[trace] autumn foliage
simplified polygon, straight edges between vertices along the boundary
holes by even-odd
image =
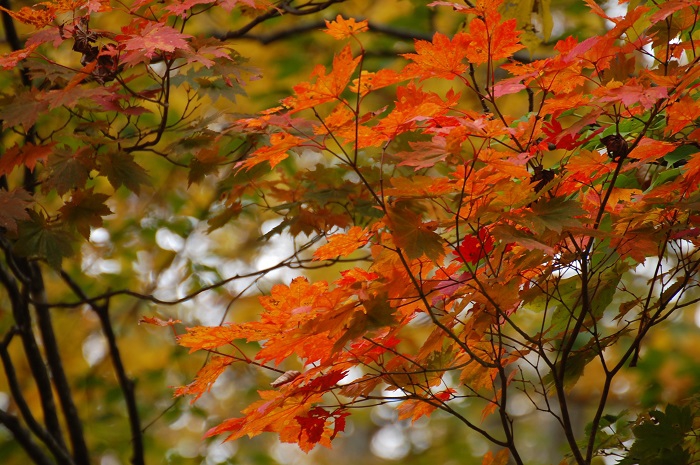
[[[270,138],[237,164],[240,177],[260,167],[274,170],[275,176],[251,176],[251,185],[237,189],[227,202],[253,208],[250,200],[263,193],[280,203],[268,207],[284,213],[283,225],[295,234],[324,235],[327,241],[312,254],[317,261],[363,256],[371,265],[346,266],[337,280],[314,282],[302,277],[274,287],[270,295],[259,298],[263,308],[259,321],[206,328],[190,328],[177,341],[191,350],[208,350],[237,361],[237,340],[261,344],[254,361],[270,367],[293,367],[302,373],[279,387],[260,390],[260,400],[207,434],[223,434],[229,440],[271,431],[309,451],[316,443],[327,445],[343,428],[351,407],[396,400],[399,419],[417,419],[438,409],[460,416],[466,425],[509,451],[515,463],[523,463],[513,439],[518,427],[507,411],[508,391],[524,391],[537,408],[556,416],[567,412],[567,395],[590,364],[604,371],[600,397],[585,440],[576,439],[563,421],[573,463],[590,463],[592,457],[620,448],[613,435],[601,429],[611,423],[606,403],[613,377],[633,362],[647,333],[678,310],[697,302],[699,193],[700,175],[696,47],[692,39],[698,6],[689,1],[631,8],[626,17],[612,18],[590,0],[591,11],[615,24],[606,35],[579,41],[571,37],[556,44],[556,55],[538,61],[512,60],[522,48],[514,20],[502,20],[496,1],[468,6],[436,1],[434,8],[451,8],[466,19],[467,29],[450,37],[437,33],[431,42],[417,41],[402,70],[365,70],[362,36],[368,24],[339,17],[328,25],[328,34],[348,42],[334,58],[331,70],[317,65],[310,82],[297,85],[280,107],[237,123],[240,131]],[[307,173],[290,170],[294,158],[307,156],[310,151],[325,153],[326,161]],[[209,374],[223,361],[218,355],[182,393],[199,393],[214,380]],[[625,283],[643,265],[655,268],[647,287],[639,293]],[[482,403],[482,418],[466,419],[458,413],[465,398]],[[397,84],[393,105],[377,107],[373,95]],[[519,98],[526,108],[521,114],[506,114],[501,107],[506,98]],[[500,419],[500,434],[482,429],[479,423],[492,414]],[[418,339],[409,329],[419,320],[433,328]],[[686,461],[692,452],[680,442],[669,449]],[[691,433],[686,424],[679,437]]]
[[[450,10],[467,25],[453,36],[436,33],[431,41],[418,40],[400,68],[367,69],[363,38],[369,23],[339,16],[325,29],[339,44],[330,66],[316,65],[308,82],[299,82],[278,107],[213,128],[206,118],[189,127],[189,184],[198,183],[224,166],[234,165],[221,176],[221,206],[209,216],[210,233],[237,218],[276,215],[281,223],[267,236],[285,232],[297,238],[297,265],[335,269],[338,275],[325,281],[299,276],[277,285],[261,298],[258,320],[189,327],[177,336],[179,346],[211,354],[192,382],[174,391],[196,401],[235,363],[270,372],[272,385],[260,387],[258,400],[208,431],[228,441],[270,432],[308,452],[317,445],[329,446],[343,431],[354,408],[395,403],[398,419],[415,421],[436,411],[447,412],[500,449],[485,456],[484,464],[526,463],[518,447],[519,421],[508,410],[513,393],[524,394],[537,411],[556,420],[569,448],[563,463],[589,464],[598,456],[617,456],[625,463],[688,463],[696,456],[694,406],[661,406],[655,411],[626,412],[608,407],[613,380],[644,357],[644,343],[654,328],[699,301],[700,241],[700,146],[697,38],[698,1],[679,0],[630,7],[625,17],[610,17],[593,0],[586,0],[591,12],[612,22],[607,34],[580,40],[570,37],[558,42],[547,59],[529,59],[516,20],[503,18],[500,2],[483,0],[472,3],[434,2],[430,7]],[[17,20],[42,28],[64,11],[82,11],[82,16],[65,26],[36,34],[25,48],[1,57],[0,66],[10,70],[42,44],[73,40],[84,67],[69,77],[34,60],[26,69],[45,76],[46,88],[25,90],[0,110],[3,126],[28,134],[44,113],[54,111],[82,115],[73,131],[78,144],[50,135],[9,148],[0,160],[0,174],[9,175],[19,166],[37,172],[39,191],[66,199],[53,215],[38,207],[27,187],[0,191],[0,220],[18,256],[42,259],[55,268],[74,253],[70,242],[99,226],[110,213],[107,194],[94,191],[93,176],[138,193],[149,180],[133,154],[151,151],[164,158],[183,150],[183,141],[161,142],[171,128],[188,121],[187,109],[172,117],[167,85],[155,88],[145,78],[184,86],[182,75],[195,78],[185,92],[241,92],[239,81],[248,71],[231,48],[181,32],[195,4],[267,9],[262,2],[189,1],[178,3],[135,2],[129,12],[155,11],[158,22],[144,17],[115,32],[91,30],[83,18],[111,7],[107,3],[48,4],[42,8],[9,12]],[[602,373],[584,436],[569,419],[570,396],[587,369]],[[303,161],[319,154],[313,167],[298,168]],[[144,322],[171,327],[177,322],[148,319]],[[480,407],[473,419],[464,409],[467,404]],[[646,269],[643,287],[631,282]],[[112,111],[117,124],[103,116]]]

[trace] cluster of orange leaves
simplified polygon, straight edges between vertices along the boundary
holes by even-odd
[[[189,328],[177,341],[191,350],[221,351],[241,340],[260,343],[255,364],[302,364],[305,372],[279,388],[260,391],[260,400],[243,410],[243,416],[225,421],[207,434],[227,434],[229,440],[271,431],[309,451],[316,443],[327,445],[344,428],[347,406],[365,401],[380,385],[399,393],[399,418],[415,420],[461,396],[460,388],[445,383],[443,373],[459,369],[459,384],[487,401],[484,416],[497,410],[501,393],[495,382],[502,369],[528,352],[510,353],[495,348],[485,335],[524,305],[533,279],[550,272],[553,261],[593,237],[610,240],[623,262],[642,263],[668,238],[668,230],[652,226],[665,223],[696,241],[696,218],[681,211],[700,184],[700,156],[689,159],[681,174],[656,187],[612,187],[607,196],[600,188],[612,174],[634,176],[640,168],[658,162],[680,144],[639,135],[625,161],[617,165],[605,151],[582,147],[593,138],[582,136],[588,127],[615,114],[626,120],[664,112],[667,136],[693,125],[700,114],[700,103],[692,96],[696,74],[642,69],[636,77],[618,80],[611,66],[646,45],[652,38],[623,41],[620,37],[650,10],[640,6],[621,18],[609,18],[590,0],[591,10],[615,23],[607,34],[579,42],[571,37],[556,44],[556,56],[527,63],[508,61],[499,65],[513,76],[497,83],[490,75],[481,91],[466,77],[471,66],[488,65],[489,70],[522,48],[514,20],[501,21],[497,2],[481,1],[472,8],[440,2],[471,18],[468,30],[448,37],[437,32],[432,41],[416,41],[414,53],[402,55],[410,62],[401,70],[360,70],[365,52],[353,53],[368,23],[340,18],[328,23],[328,33],[336,39],[352,41],[335,56],[330,72],[320,65],[312,72],[312,81],[299,84],[279,108],[240,122],[242,131],[269,134],[269,142],[241,161],[237,168],[245,172],[265,163],[274,168],[304,149],[333,153],[349,171],[361,174],[361,153],[380,153],[397,166],[423,170],[421,175],[388,178],[388,185],[362,180],[380,214],[362,226],[339,220],[334,226],[343,228],[313,253],[317,261],[368,254],[372,265],[346,269],[335,282],[310,282],[304,277],[273,288],[269,296],[260,297],[263,311],[258,322]],[[481,113],[462,107],[463,95],[451,89],[442,96],[423,87],[422,82],[429,79],[456,81],[496,109],[498,99],[528,89],[541,100],[537,110],[517,120],[506,115]],[[176,392],[201,397],[224,370],[236,361],[254,361],[235,354],[214,356],[191,384]],[[558,177],[538,190],[529,164],[541,160],[542,151],[562,150]],[[374,91],[407,81],[397,89],[392,108],[364,110],[360,103]],[[428,315],[432,330],[410,351],[403,344],[407,324],[420,315]],[[688,8],[688,2],[670,2],[648,18],[655,24]],[[385,147],[410,132],[427,136],[409,143],[410,149],[389,154]],[[313,131],[300,133],[291,115],[312,108],[314,115],[304,122]],[[585,108],[573,125],[558,120],[570,108]],[[347,399],[331,408],[319,406],[331,391]],[[344,379],[352,367],[364,367],[365,374],[356,379]],[[684,135],[689,142],[700,143],[700,132],[697,128]],[[608,215],[609,230],[599,229],[601,215]],[[293,189],[279,190],[280,199],[297,194]],[[506,463],[507,455],[499,454],[488,463]],[[682,46],[670,51],[681,56]]]

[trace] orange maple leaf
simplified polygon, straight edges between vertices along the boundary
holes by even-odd
[[[377,134],[382,134],[388,138],[394,138],[402,133],[413,130],[418,126],[420,121],[443,115],[460,100],[461,95],[451,90],[447,92],[446,100],[441,99],[436,93],[424,91],[413,82],[409,82],[407,86],[397,89],[397,100],[395,109],[374,127]]]
[[[362,124],[376,116],[376,112],[371,112],[361,116],[356,126],[356,114],[346,106],[346,105],[341,103],[326,117],[323,120],[323,124],[314,128],[314,134],[331,134],[334,138],[355,144],[360,148],[372,146],[379,146],[384,140],[376,134],[373,128]]]
[[[415,42],[416,54],[403,54],[402,56],[413,61],[413,65],[407,66],[409,72],[417,71],[423,80],[431,77],[442,78],[451,80],[465,72],[468,68],[464,61],[468,53],[467,48],[471,45],[468,36],[464,33],[457,33],[452,40],[440,33],[435,33],[432,42],[421,40]]]
[[[176,324],[183,323],[178,319],[174,320],[170,317],[167,321],[157,317],[143,317],[139,319],[138,323],[141,324],[141,323],[154,325],[157,326],[172,326]]]
[[[194,381],[187,385],[176,389],[174,395],[177,397],[185,395],[193,395],[192,403],[199,399],[204,393],[209,391],[212,385],[225,370],[230,365],[235,361],[232,357],[215,356],[210,359],[208,363],[198,371]]]
[[[39,43],[33,43],[25,48],[0,56],[0,67],[6,70],[12,69],[16,67],[18,63],[28,57],[39,45]]]
[[[509,449],[502,449],[495,455],[490,451],[487,452],[482,461],[482,465],[507,465],[509,457]]]
[[[676,144],[668,142],[656,140],[651,138],[643,137],[639,143],[628,155],[630,159],[636,160],[637,163],[626,165],[624,170],[628,170],[641,163],[649,163],[657,160],[665,156],[676,148]]]
[[[350,90],[363,96],[375,90],[389,86],[405,80],[411,79],[420,75],[419,68],[415,67],[410,69],[406,67],[399,73],[391,69],[382,69],[376,72],[372,72],[365,70],[361,72],[359,77],[353,80]]]
[[[339,14],[334,21],[325,20],[327,28],[326,33],[339,40],[345,39],[354,36],[360,32],[364,32],[368,30],[368,22],[364,20],[357,23],[353,17],[348,20],[346,20]]]
[[[263,348],[256,354],[256,359],[264,362],[273,361],[280,363],[289,356],[295,355],[302,359],[319,360],[329,357],[335,341],[321,330],[317,330],[314,325],[333,320],[333,310],[341,307],[344,300],[348,298],[347,291],[340,289],[329,290],[327,282],[318,282],[311,284],[306,278],[298,277],[293,280],[289,286],[277,285],[273,287],[269,296],[260,297],[260,302],[265,310],[259,321],[244,325],[250,336],[249,340],[265,341]],[[305,331],[298,331],[303,326]]]
[[[206,432],[205,438],[224,433],[231,433],[224,441],[229,441],[238,439],[244,436],[253,437],[267,431],[280,433],[281,439],[285,442],[297,442],[301,427],[294,419],[298,416],[303,416],[309,411],[313,403],[321,399],[322,393],[301,396],[287,395],[281,391],[258,391],[261,399],[243,410],[244,418],[230,419]],[[287,429],[285,438],[281,437]]]
[[[368,243],[369,237],[367,228],[361,228],[356,226],[351,228],[345,233],[335,234],[329,238],[329,242],[318,249],[314,252],[314,260],[323,260],[332,259],[341,256],[347,256]]]
[[[664,130],[666,135],[669,136],[677,133],[686,127],[694,124],[694,123],[700,116],[700,103],[688,96],[683,96],[682,98],[671,105],[667,106],[667,124]]]
[[[55,11],[48,9],[43,9],[27,7],[22,7],[16,12],[0,6],[0,11],[3,11],[19,22],[31,25],[38,29],[40,29],[50,24],[55,18]]]
[[[438,407],[419,399],[411,399],[403,402],[397,407],[398,417],[399,420],[405,420],[410,418],[413,423],[423,416],[429,416]]]
[[[297,136],[284,132],[275,133],[270,136],[270,145],[262,147],[254,152],[248,157],[236,164],[236,168],[246,168],[247,170],[267,160],[272,168],[288,157],[288,151],[293,148],[301,146],[305,141]]]
[[[497,60],[511,57],[511,55],[525,47],[518,40],[521,32],[517,30],[516,19],[509,20],[499,24],[494,27],[490,27],[491,21],[487,24],[484,20],[477,18],[472,21],[469,26],[469,32],[464,39],[466,57],[471,63],[478,64],[482,64],[492,60]]]
[[[353,73],[362,58],[360,57],[353,58],[349,44],[339,54],[335,56],[333,62],[332,69],[327,75],[325,67],[321,65],[317,65],[311,75],[317,78],[315,83],[304,83],[294,86],[295,96],[283,100],[283,104],[292,111],[291,113],[314,107],[323,103],[335,100],[341,100],[340,94],[344,91],[351,79]]]
[[[35,145],[31,143],[27,143],[23,146],[16,145],[7,150],[0,159],[0,175],[8,175],[16,167],[22,165],[26,166],[31,171],[33,171],[38,161],[46,159],[53,151],[56,142],[52,142],[47,145]]]
[[[186,333],[178,336],[177,340],[179,345],[190,348],[190,353],[200,350],[204,350],[213,349],[230,344],[233,340],[246,338],[250,336],[250,332],[240,325],[235,325],[227,324],[225,325],[212,327],[200,326],[190,328],[186,328]]]

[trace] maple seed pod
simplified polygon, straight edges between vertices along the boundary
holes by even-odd
[[[290,370],[285,372],[280,376],[269,384],[274,388],[282,386],[292,381],[296,378],[302,374],[298,371],[294,370]]]

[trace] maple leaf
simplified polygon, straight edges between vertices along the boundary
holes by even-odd
[[[488,451],[485,455],[482,461],[482,465],[507,465],[509,460],[509,449],[501,449],[494,457],[493,451]]]
[[[7,175],[11,173],[13,169],[19,166],[25,166],[31,171],[33,171],[38,161],[46,159],[52,152],[57,142],[53,142],[46,145],[35,145],[31,143],[27,143],[21,147],[16,145],[7,150],[0,158],[0,175]]]
[[[236,360],[232,357],[214,356],[198,371],[194,381],[186,386],[180,387],[176,389],[174,395],[177,397],[185,395],[190,395],[194,396],[191,401],[192,404],[197,401],[202,395],[210,390],[213,384],[226,369],[230,365]]]
[[[86,0],[83,6],[87,11],[88,13],[99,12],[107,12],[112,10],[109,0]]]
[[[108,194],[94,193],[92,188],[85,190],[77,190],[72,196],[69,202],[59,209],[65,222],[74,226],[81,235],[89,240],[91,227],[97,228],[102,226],[103,222],[102,217],[114,213],[103,203],[109,198]]]
[[[16,20],[25,24],[31,25],[38,29],[40,29],[50,24],[55,18],[55,11],[47,8],[40,8],[22,7],[16,12],[0,6],[0,10],[6,13]]]
[[[83,188],[88,180],[90,172],[95,166],[95,159],[93,150],[89,147],[85,147],[76,151],[58,146],[49,156],[47,162],[48,173],[42,184],[42,190],[47,193],[53,188],[61,196],[71,190]]]
[[[170,4],[165,7],[165,10],[182,17],[185,17],[191,9],[198,5],[207,5],[215,2],[218,0],[186,0],[182,1],[177,1]]]
[[[257,165],[266,161],[269,162],[271,168],[273,168],[282,161],[288,158],[288,151],[293,148],[302,146],[305,140],[291,134],[284,132],[275,133],[270,136],[270,144],[260,148],[241,161],[236,164],[236,168],[245,168],[248,170]]]
[[[229,441],[237,439],[246,435],[253,437],[267,431],[278,432],[282,441],[299,443],[302,439],[301,434],[302,430],[299,424],[295,419],[300,416],[305,416],[313,404],[322,398],[322,394],[296,395],[292,392],[272,391],[258,391],[261,399],[243,410],[244,417],[227,420],[206,432],[205,438],[224,433],[230,433],[224,441]]]
[[[497,60],[511,57],[516,52],[525,47],[518,41],[521,31],[517,31],[517,23],[515,19],[508,20],[492,27],[479,17],[469,23],[469,33],[465,33],[463,40],[464,44],[465,56],[470,63],[481,64],[488,62],[490,60]],[[495,18],[491,17],[486,19],[493,22]]]
[[[422,399],[410,399],[401,403],[397,408],[399,420],[409,419],[410,417],[412,424],[413,423],[423,416],[430,416],[431,413],[436,410],[438,406],[433,402],[428,402]],[[433,395],[435,399],[441,402],[445,402],[451,398],[456,391],[450,388]]]
[[[406,80],[413,78],[416,73],[412,73],[406,69],[399,73],[391,69],[381,69],[376,72],[362,70],[359,77],[354,79],[350,88],[352,92],[357,93],[361,96],[364,96],[371,92],[397,83]]]
[[[138,61],[138,57],[142,55],[149,59],[154,57],[159,51],[172,53],[179,49],[190,50],[189,39],[193,39],[191,35],[184,34],[172,27],[160,22],[146,21],[144,27],[141,22],[141,27],[132,32],[127,28],[125,35],[117,36],[117,40],[123,46],[125,50],[139,52],[131,57],[128,55],[122,60],[127,61]]]
[[[48,222],[46,217],[41,213],[29,210],[29,220],[18,223],[18,239],[14,246],[14,252],[25,257],[37,257],[45,259],[49,265],[56,269],[60,267],[61,262],[63,258],[72,255],[73,251],[73,240],[69,233],[62,229],[60,224],[53,224]]]
[[[403,133],[413,130],[418,126],[419,122],[444,115],[449,109],[459,101],[461,95],[450,90],[446,93],[446,101],[433,92],[425,92],[412,81],[407,86],[397,89],[397,101],[394,110],[380,121],[374,128],[375,132],[383,134],[387,139],[392,139]]]
[[[18,66],[19,63],[33,53],[33,51],[39,46],[38,42],[27,46],[23,49],[11,52],[11,53],[0,56],[0,67],[6,70],[13,69]]]
[[[347,256],[366,244],[369,240],[367,228],[361,228],[356,226],[349,229],[347,233],[335,234],[329,238],[328,243],[318,248],[314,253],[314,260],[322,260],[333,259],[339,256]]]
[[[226,324],[219,326],[211,327],[199,326],[190,328],[186,328],[186,333],[178,336],[177,341],[179,345],[190,348],[190,353],[200,350],[207,350],[214,349],[231,344],[234,340],[248,337],[251,333],[237,325]]]
[[[320,407],[314,407],[304,416],[298,416],[294,418],[298,422],[302,429],[302,433],[306,434],[307,438],[308,444],[312,445],[319,442],[325,430],[325,425],[327,420],[330,415],[326,410]]]
[[[350,415],[346,410],[339,408],[330,413],[321,407],[313,407],[306,415],[294,417],[301,427],[299,442],[299,446],[306,452],[310,451],[316,444],[321,442],[324,435],[328,436],[329,441],[335,438],[338,433],[344,431],[346,423],[345,418]],[[329,422],[333,423],[333,431],[329,434]]]
[[[360,283],[365,282],[376,280],[379,276],[377,273],[365,271],[365,270],[356,267],[349,270],[345,270],[340,272],[342,277],[334,282],[339,286],[355,286]]]
[[[248,339],[265,340],[264,346],[255,357],[264,363],[273,360],[279,364],[293,353],[306,360],[324,360],[332,355],[331,348],[334,342],[325,332],[324,323],[335,324],[334,312],[343,312],[341,303],[344,299],[343,290],[329,290],[326,282],[309,283],[307,279],[299,277],[292,280],[289,286],[277,285],[273,287],[269,296],[260,297],[260,301],[265,310],[259,322],[253,322],[246,325],[253,335]],[[305,331],[297,331],[303,327]]]
[[[408,259],[417,259],[424,255],[433,260],[438,260],[443,257],[445,252],[442,238],[434,232],[434,226],[430,223],[423,223],[419,215],[407,209],[397,209],[390,212],[388,218],[388,225],[391,229],[393,238],[396,245],[405,251]]]
[[[303,83],[293,87],[297,96],[284,99],[282,103],[294,113],[306,109],[334,100],[342,100],[340,95],[348,85],[352,77],[353,73],[362,58],[360,57],[353,58],[349,44],[338,54],[334,57],[333,62],[332,69],[327,75],[325,67],[321,65],[317,65],[311,75],[316,77],[316,83]]]
[[[560,232],[565,228],[581,226],[581,221],[575,216],[586,216],[586,211],[582,209],[578,202],[559,197],[551,199],[541,199],[532,206],[532,214],[526,214],[523,219],[524,224],[537,233],[542,234],[546,228],[553,231]]]
[[[431,77],[449,79],[451,80],[465,72],[469,67],[463,62],[467,55],[467,49],[470,45],[470,41],[465,33],[457,33],[451,41],[447,36],[437,32],[433,37],[432,42],[421,40],[417,40],[415,43],[416,54],[403,54],[402,56],[413,61],[415,65],[407,67],[409,72],[416,70],[420,73],[421,79],[426,79]]]
[[[215,173],[220,165],[227,160],[227,158],[219,155],[219,147],[214,145],[198,151],[190,163],[190,169],[188,175],[188,187],[195,183],[199,182],[204,179],[205,176],[211,173]]]
[[[27,91],[19,92],[11,98],[5,96],[0,103],[0,118],[4,130],[21,124],[25,130],[29,130],[35,123],[38,118],[48,110],[48,102],[40,98],[41,95],[38,89],[34,87]]]
[[[466,263],[475,264],[483,258],[485,258],[494,248],[494,240],[489,231],[485,228],[481,228],[476,235],[465,236],[462,241],[457,250],[453,252],[457,260]]]
[[[429,416],[438,407],[420,399],[411,399],[402,402],[397,408],[398,416],[398,420],[405,420],[410,418],[413,423],[423,416]]]
[[[157,317],[141,317],[138,322],[140,324],[144,323],[145,324],[149,324],[162,327],[169,326],[173,326],[176,324],[180,324],[183,322],[178,319],[174,320],[170,317],[167,321]]]
[[[619,102],[628,107],[638,104],[645,109],[650,109],[660,100],[668,99],[668,89],[662,86],[648,87],[637,84],[633,78],[624,84],[618,81],[609,81],[606,85],[595,90],[594,94],[600,96],[599,101],[604,102]]]
[[[14,235],[17,231],[17,224],[19,221],[30,220],[27,210],[34,201],[33,196],[23,189],[16,189],[10,192],[0,188],[0,227],[5,229]]]
[[[116,189],[123,185],[128,189],[138,194],[140,191],[140,185],[150,185],[150,180],[145,170],[135,162],[133,156],[129,154],[120,152],[114,153],[109,152],[99,156],[99,170],[102,175],[106,176],[112,186]]]
[[[639,162],[635,164],[652,162],[660,159],[671,152],[677,147],[676,144],[644,137],[639,142],[637,146],[629,153],[628,157]],[[628,170],[632,165],[628,165]]]
[[[385,195],[390,195],[399,198],[409,198],[414,197],[435,198],[457,191],[457,187],[452,180],[444,177],[417,176],[411,177],[396,177],[391,179],[392,187],[385,190]]]
[[[700,104],[695,100],[687,96],[683,96],[682,98],[671,105],[667,106],[667,124],[665,127],[665,134],[668,135],[676,134],[686,127],[692,125],[700,116]]]
[[[354,36],[361,32],[364,32],[368,30],[368,24],[366,20],[360,21],[358,24],[353,17],[348,20],[346,20],[339,14],[334,21],[325,21],[327,28],[324,32],[339,40],[346,39]]]
[[[492,88],[494,98],[498,98],[505,95],[513,94],[525,89],[526,87],[523,83],[523,76],[517,76],[512,78],[502,80],[495,84]]]

